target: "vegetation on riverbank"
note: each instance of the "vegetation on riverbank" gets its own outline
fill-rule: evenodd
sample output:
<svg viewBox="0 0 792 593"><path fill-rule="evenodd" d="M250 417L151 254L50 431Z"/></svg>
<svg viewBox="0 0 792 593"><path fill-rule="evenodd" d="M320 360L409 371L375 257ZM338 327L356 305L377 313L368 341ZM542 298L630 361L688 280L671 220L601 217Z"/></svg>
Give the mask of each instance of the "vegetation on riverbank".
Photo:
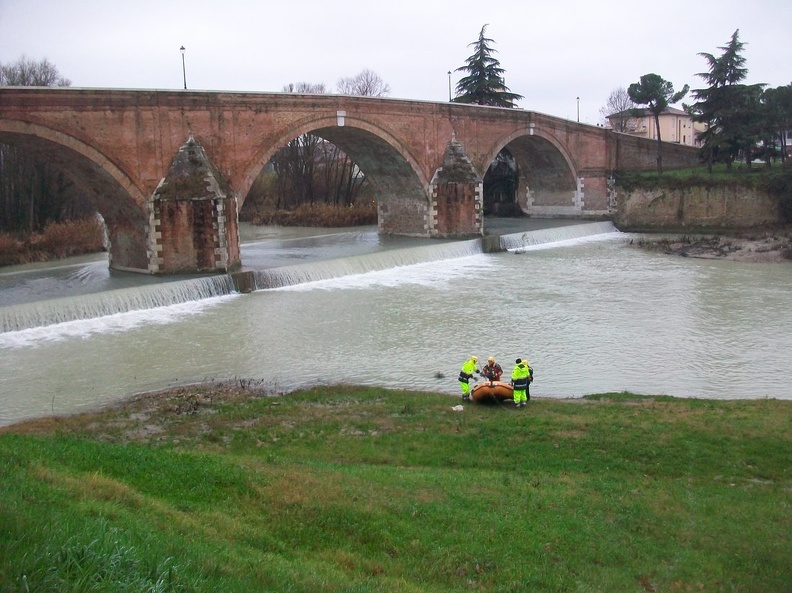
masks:
<svg viewBox="0 0 792 593"><path fill-rule="evenodd" d="M84 219L58 223L54 222L47 223L42 232L20 235L0 232L0 266L51 261L84 254L105 251L104 228L97 218L92 217Z"/></svg>
<svg viewBox="0 0 792 593"><path fill-rule="evenodd" d="M730 172L724 164L716 165L712 174L708 173L706 166L668 170L661 174L648 171L615 172L614 177L617 186L621 191L629 192L641 189L651 190L663 188L668 189L681 189L693 187L715 188L720 187L747 187L766 192L777 199L784 221L792 223L792 161L785 164L772 167L756 166L749 168L742 166L734 166Z"/></svg>
<svg viewBox="0 0 792 593"><path fill-rule="evenodd" d="M61 223L49 222L41 233L21 234L0 233L0 266L4 266L51 261L84 254L105 251L104 235L105 231L101 223L95 217ZM313 204L303 204L291 210L275 210L256 213L251 219L251 224L264 225L323 227L347 227L377 224L377 206L373 201L367 204L347 206L337 206L317 203Z"/></svg>
<svg viewBox="0 0 792 593"><path fill-rule="evenodd" d="M568 401L533 399L527 409L471 405L455 412L458 399L446 395L351 387L321 387L275 397L259 386L239 381L233 385L185 387L137 398L100 413L25 423L0 430L0 590L5 591L512 591L784 591L792 580L791 502L792 402L773 400L741 401L686 400L609 394Z"/></svg>
<svg viewBox="0 0 792 593"><path fill-rule="evenodd" d="M252 224L259 225L324 227L347 227L377 224L377 209L376 204L373 200L367 203L355 204L348 206L337 206L329 204L315 203L306 203L289 210L275 210L259 211L248 218Z"/></svg>

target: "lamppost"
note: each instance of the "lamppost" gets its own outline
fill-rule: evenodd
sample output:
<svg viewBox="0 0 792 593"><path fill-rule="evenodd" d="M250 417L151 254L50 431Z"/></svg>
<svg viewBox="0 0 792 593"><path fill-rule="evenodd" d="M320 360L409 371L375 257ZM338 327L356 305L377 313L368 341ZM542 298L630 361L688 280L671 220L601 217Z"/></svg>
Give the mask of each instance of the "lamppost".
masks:
<svg viewBox="0 0 792 593"><path fill-rule="evenodd" d="M448 78L449 98L449 102L453 101L452 100L451 81L451 71L449 70L447 74L448 74Z"/></svg>
<svg viewBox="0 0 792 593"><path fill-rule="evenodd" d="M180 46L180 50L182 58L183 68L183 73L184 87L185 91L187 89L186 80L186 76L185 55L185 51L186 51L184 46Z"/></svg>
<svg viewBox="0 0 792 593"><path fill-rule="evenodd" d="M577 100L577 121L579 124L580 120L580 98L578 95Z"/></svg>

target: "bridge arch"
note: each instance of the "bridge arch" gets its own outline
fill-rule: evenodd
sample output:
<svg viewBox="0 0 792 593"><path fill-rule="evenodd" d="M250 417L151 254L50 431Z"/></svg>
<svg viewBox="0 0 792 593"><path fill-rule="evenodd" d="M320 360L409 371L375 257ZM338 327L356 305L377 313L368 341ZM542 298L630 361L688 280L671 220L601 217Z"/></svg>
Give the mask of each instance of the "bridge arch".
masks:
<svg viewBox="0 0 792 593"><path fill-rule="evenodd" d="M244 201L256 177L277 152L290 141L304 134L314 134L335 145L354 161L375 189L378 209L378 225L380 233L403 233L399 227L410 224L403 218L406 213L412 218L419 217L418 228L424 228L429 207L429 180L416 159L404 145L382 128L358 118L339 116L335 118L325 117L301 121L279 135L277 139L263 147L249 163L244 176L244 183L240 190L240 200Z"/></svg>
<svg viewBox="0 0 792 593"><path fill-rule="evenodd" d="M48 127L17 120L0 119L0 141L17 146L41 160L53 165L64 173L79 189L81 194L102 216L107 227L110 243L110 267L140 271L147 269L145 196L129 177L102 152L78 139Z"/></svg>
<svg viewBox="0 0 792 593"><path fill-rule="evenodd" d="M572 206L575 202L578 190L578 179L577 167L566 146L554 136L536 127L519 128L505 137L493 147L486 162L488 166L504 148L510 152L516 161L519 172L519 182L517 192L517 205L528 214L534 206Z"/></svg>

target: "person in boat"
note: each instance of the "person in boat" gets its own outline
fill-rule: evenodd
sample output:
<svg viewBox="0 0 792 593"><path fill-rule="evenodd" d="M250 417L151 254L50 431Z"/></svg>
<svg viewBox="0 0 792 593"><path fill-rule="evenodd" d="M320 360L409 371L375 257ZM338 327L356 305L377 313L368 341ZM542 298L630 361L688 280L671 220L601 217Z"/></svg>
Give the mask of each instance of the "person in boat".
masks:
<svg viewBox="0 0 792 593"><path fill-rule="evenodd" d="M458 378L462 392L462 401L470 401L470 387L469 382L471 378L473 378L474 373L480 374L481 372L477 367L477 363L478 359L477 356L471 356L462 366L460 373Z"/></svg>
<svg viewBox="0 0 792 593"><path fill-rule="evenodd" d="M503 370L500 364L496 363L495 358L490 356L487 363L482 369L480 373L490 381L499 381L503 373Z"/></svg>
<svg viewBox="0 0 792 593"><path fill-rule="evenodd" d="M526 405L529 398L529 384L532 379L532 370L527 360L523 360L520 358L516 358L515 365L511 378L511 382L514 389L513 400L516 407L522 407Z"/></svg>

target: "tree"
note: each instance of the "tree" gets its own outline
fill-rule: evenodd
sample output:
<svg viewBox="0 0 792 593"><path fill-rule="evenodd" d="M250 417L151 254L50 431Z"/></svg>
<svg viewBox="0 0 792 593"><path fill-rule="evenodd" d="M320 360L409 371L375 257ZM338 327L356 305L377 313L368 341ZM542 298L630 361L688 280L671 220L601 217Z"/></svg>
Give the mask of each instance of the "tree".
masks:
<svg viewBox="0 0 792 593"><path fill-rule="evenodd" d="M631 84L628 89L628 94L631 100L638 105L646 105L654 117L657 134L657 162L658 172L662 174L662 143L659 122L659 116L672 104L679 102L689 90L687 83L680 92L674 92L673 84L655 73L649 73L641 77L639 82Z"/></svg>
<svg viewBox="0 0 792 593"><path fill-rule="evenodd" d="M0 229L11 232L34 232L42 229L49 220L59 221L90 215L91 207L86 205L77 194L73 184L62 171L54 169L50 164L15 145L0 143ZM72 83L60 75L56 67L45 59L38 62L22 57L12 64L0 64L0 86L68 86Z"/></svg>
<svg viewBox="0 0 792 593"><path fill-rule="evenodd" d="M350 205L355 202L360 189L366 180L355 163L345 153L332 143L314 134L303 134L287 143L272 159L275 176L276 209L291 209L305 203L321 202L337 205ZM380 96L389 92L389 87L379 76L369 70L363 70L359 75L339 80L339 88L349 94L361 96ZM289 83L283 87L283 92L322 94L327 92L325 84ZM261 196L252 194L247 202L249 208L256 208L256 203Z"/></svg>
<svg viewBox="0 0 792 593"><path fill-rule="evenodd" d="M770 163L770 147L776 147L782 162L786 162L788 157L786 144L788 131L792 128L792 84L775 88L765 89L762 96L764 141L768 151L767 158Z"/></svg>
<svg viewBox="0 0 792 593"><path fill-rule="evenodd" d="M323 140L318 136L311 134L305 134L293 139L273 157L272 162L276 174L277 190L275 209L290 209L304 202L314 203L317 197L314 191L315 183L315 169L318 158L319 147ZM327 92L324 83L317 84L304 82L284 84L283 92L296 93L323 94Z"/></svg>
<svg viewBox="0 0 792 593"><path fill-rule="evenodd" d="M605 105L600 109L600 113L604 120L610 123L614 130L618 132L627 132L631 127L630 123L634 118L635 103L631 100L627 90L623 87L619 87L611 92Z"/></svg>
<svg viewBox="0 0 792 593"><path fill-rule="evenodd" d="M745 44L739 40L739 29L734 32L726 46L720 47L722 54L718 57L706 52L698 53L708 62L708 72L696 74L710 86L693 90L692 95L696 102L687 108L694 120L706 124L707 128L701 136L703 156L711 173L713 161L717 159L726 162L729 169L741 151L746 154L746 160L750 163L753 146L759 139L759 101L763 85L748 85L740 84L747 76L746 59L741 54Z"/></svg>
<svg viewBox="0 0 792 593"><path fill-rule="evenodd" d="M328 92L324 83L314 83L300 82L298 83L290 83L284 86L282 90L283 92L292 93L317 94L324 94Z"/></svg>
<svg viewBox="0 0 792 593"><path fill-rule="evenodd" d="M37 62L23 56L13 63L5 65L0 64L0 86L71 86L71 81L61 76L55 66L45 59Z"/></svg>
<svg viewBox="0 0 792 593"><path fill-rule="evenodd" d="M457 96L452 99L453 102L504 107L514 107L516 102L524 97L512 92L505 86L504 74L505 70L501 68L498 60L493 57L495 50L491 46L495 41L485 37L485 32L488 25L484 25L481 30L477 41L470 44L474 49L474 53L466 59L466 65L456 69L455 71L469 73L459 81L456 87Z"/></svg>
<svg viewBox="0 0 792 593"><path fill-rule="evenodd" d="M368 69L364 69L357 75L350 77L340 78L337 83L338 91L339 94L359 96L376 97L387 96L390 92L390 86L382 80L380 76Z"/></svg>

